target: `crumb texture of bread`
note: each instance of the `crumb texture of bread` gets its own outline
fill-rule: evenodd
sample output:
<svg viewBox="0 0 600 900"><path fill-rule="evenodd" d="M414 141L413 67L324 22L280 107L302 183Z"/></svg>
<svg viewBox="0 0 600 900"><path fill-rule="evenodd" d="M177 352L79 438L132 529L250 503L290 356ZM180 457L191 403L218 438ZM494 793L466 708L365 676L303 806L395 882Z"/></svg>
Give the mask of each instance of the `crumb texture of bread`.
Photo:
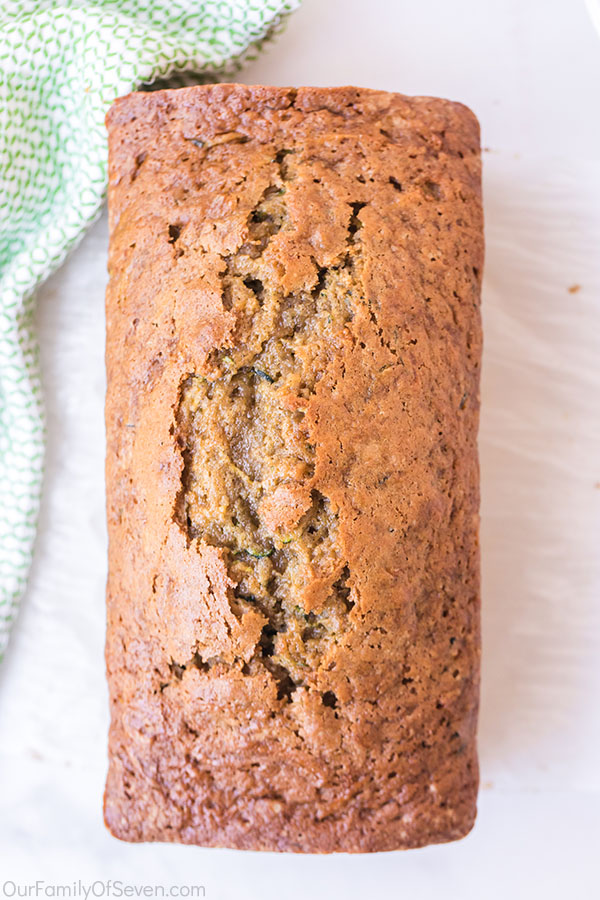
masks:
<svg viewBox="0 0 600 900"><path fill-rule="evenodd" d="M480 291L483 257L479 132L475 116L460 103L352 88L285 88L214 85L127 95L108 113L110 250L107 301L107 508L109 535L106 656L112 714L104 817L113 834L128 841L169 841L244 849L313 852L395 850L461 838L473 827L478 780L476 741L480 657L477 440L481 346Z"/></svg>

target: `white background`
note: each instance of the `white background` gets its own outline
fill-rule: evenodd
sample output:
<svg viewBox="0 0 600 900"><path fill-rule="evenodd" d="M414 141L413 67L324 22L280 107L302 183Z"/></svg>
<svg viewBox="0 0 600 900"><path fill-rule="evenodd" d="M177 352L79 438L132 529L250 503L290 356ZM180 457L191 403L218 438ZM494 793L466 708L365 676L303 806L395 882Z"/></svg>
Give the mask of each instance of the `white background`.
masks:
<svg viewBox="0 0 600 900"><path fill-rule="evenodd" d="M482 778L478 821L474 832L460 843L410 852L368 856L298 857L119 843L103 829L100 804L106 765L107 702L103 670L105 535L103 503L103 302L107 237L104 215L60 272L39 291L38 320L48 416L47 476L34 569L7 658L0 671L0 897L4 880L115 878L137 883L203 884L208 898L421 898L581 900L600 897L600 208L600 42L579 0L307 0L281 39L243 73L243 81L282 84L353 84L461 99L477 112L483 127L487 252L484 294L485 349L481 438L483 502L484 671L480 735Z"/></svg>

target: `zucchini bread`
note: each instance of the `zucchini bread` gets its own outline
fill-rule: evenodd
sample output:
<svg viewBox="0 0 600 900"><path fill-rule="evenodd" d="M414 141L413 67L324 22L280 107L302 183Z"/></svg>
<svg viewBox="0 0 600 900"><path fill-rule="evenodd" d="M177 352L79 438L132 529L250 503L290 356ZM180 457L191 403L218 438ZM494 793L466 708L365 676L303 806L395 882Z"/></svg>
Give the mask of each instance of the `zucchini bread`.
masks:
<svg viewBox="0 0 600 900"><path fill-rule="evenodd" d="M460 103L351 88L287 88L212 85L128 95L114 103L107 117L110 152L110 280L107 297L107 473L109 552L107 662L111 706L110 763L105 796L105 819L114 836L131 841L172 841L233 848L314 852L394 850L460 838L473 827L478 779L476 735L480 657L477 440L481 335L479 302L483 256L479 132L475 116Z"/></svg>

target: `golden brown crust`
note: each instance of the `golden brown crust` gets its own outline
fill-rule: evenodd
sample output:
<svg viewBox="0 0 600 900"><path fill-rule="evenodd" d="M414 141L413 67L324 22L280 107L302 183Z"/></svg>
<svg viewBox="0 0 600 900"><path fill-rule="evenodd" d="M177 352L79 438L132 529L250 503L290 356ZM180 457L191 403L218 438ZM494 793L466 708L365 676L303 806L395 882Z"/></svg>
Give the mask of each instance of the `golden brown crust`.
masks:
<svg viewBox="0 0 600 900"><path fill-rule="evenodd" d="M105 799L105 820L115 836L131 841L160 840L241 848L314 852L393 850L460 838L474 822L478 774L475 741L479 678L478 431L480 340L479 300L483 253L478 122L461 104L352 88L304 89L215 85L126 96L115 103L107 116L110 150L110 281L107 297L107 461L109 556L107 659L111 706L110 763ZM328 635L303 676L293 668L294 646L290 634L275 635L275 660L290 663L288 690L263 652L271 611L242 600L236 605L232 549L186 526L181 514L191 412L181 405L187 378L227 379L224 358L251 367L252 322L263 328L256 300L242 288L233 296L255 306L246 331L237 304L225 302L225 280L238 278L232 259L253 241L260 251L261 278L285 297L318 297L323 277L351 287L347 319L306 346L319 367L310 391L273 390L284 422L297 414L312 463L265 487L257 516L284 558L287 529L300 528L316 495L323 498L335 530L325 574L306 570L299 615L318 617L343 566L345 587ZM285 224L266 238L250 234L251 215L284 179ZM286 177L284 152L295 154Z"/></svg>

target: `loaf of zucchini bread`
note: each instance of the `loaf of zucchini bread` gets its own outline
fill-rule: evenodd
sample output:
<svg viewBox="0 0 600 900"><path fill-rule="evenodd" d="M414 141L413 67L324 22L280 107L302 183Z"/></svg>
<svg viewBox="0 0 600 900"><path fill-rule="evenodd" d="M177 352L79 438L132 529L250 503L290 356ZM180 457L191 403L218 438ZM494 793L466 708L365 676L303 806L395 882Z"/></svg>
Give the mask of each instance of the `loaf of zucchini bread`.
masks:
<svg viewBox="0 0 600 900"><path fill-rule="evenodd" d="M460 838L473 826L478 779L476 733L480 656L477 439L481 337L479 302L483 251L478 124L472 113L459 103L351 88L313 89L212 85L128 95L114 103L107 117L110 152L110 281L107 297L107 475L109 550L107 662L111 704L110 763L105 798L105 820L116 837L133 841L161 840L237 848L315 852L393 850Z"/></svg>

